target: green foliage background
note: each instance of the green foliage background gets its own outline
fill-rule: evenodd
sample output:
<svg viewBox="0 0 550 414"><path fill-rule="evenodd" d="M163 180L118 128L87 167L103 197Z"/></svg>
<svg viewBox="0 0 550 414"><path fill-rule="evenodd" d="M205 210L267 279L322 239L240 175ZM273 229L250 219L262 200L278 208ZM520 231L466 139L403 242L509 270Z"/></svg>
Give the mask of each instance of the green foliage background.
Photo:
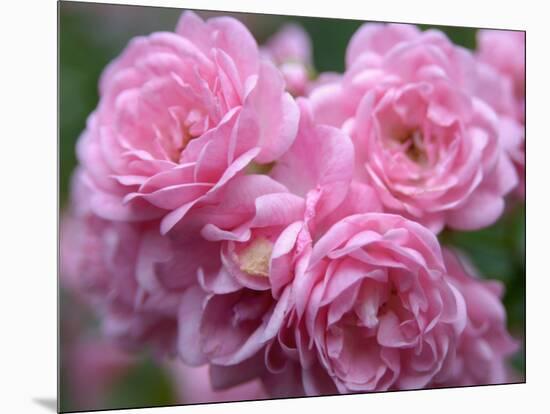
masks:
<svg viewBox="0 0 550 414"><path fill-rule="evenodd" d="M130 38L156 31L173 30L182 10L177 9L61 2L59 7L60 89L59 94L60 126L60 206L64 206L68 199L71 174L76 164L75 145L79 134L84 130L87 117L98 103L98 79L105 65L120 53ZM499 223L485 230L473 232L443 232L440 238L444 244L457 246L467 253L483 277L500 280L507 286L504 301L508 314L509 329L523 344L525 325L525 207L520 204L511 208ZM345 48L351 36L362 23L358 21L286 16L258 15L228 13L197 12L204 17L220 14L233 16L242 21L252 32L260 44L272 34L284 23L292 21L299 23L308 31L313 41L315 65L318 71L343 71ZM96 407L80 407L71 398L70 380L62 366L61 397L63 410L150 406L176 403L174 389L167 372L149 356L145 355ZM475 48L476 29L469 28L420 25L422 29L435 27L445 32L455 43L471 49ZM517 373L518 381L524 380L525 352L523 347L512 361ZM69 304L62 305L61 318L70 311Z"/></svg>

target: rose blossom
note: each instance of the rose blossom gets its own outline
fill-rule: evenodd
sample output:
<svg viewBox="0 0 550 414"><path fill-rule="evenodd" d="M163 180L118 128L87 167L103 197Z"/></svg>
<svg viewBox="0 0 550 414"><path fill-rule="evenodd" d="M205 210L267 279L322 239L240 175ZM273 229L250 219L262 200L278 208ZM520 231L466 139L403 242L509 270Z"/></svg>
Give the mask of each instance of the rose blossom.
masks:
<svg viewBox="0 0 550 414"><path fill-rule="evenodd" d="M211 245L201 238L199 232L188 228L179 228L177 232L169 237L160 235L157 221L145 222L125 222L105 220L91 212L89 199L92 193L78 170L75 175L71 208L63 222L60 257L64 285L77 293L79 298L85 299L100 316L104 332L128 347L147 345L160 353L175 354L177 332L177 312L182 294L191 285L195 283L198 266L209 269L208 261L212 254Z"/></svg>
<svg viewBox="0 0 550 414"><path fill-rule="evenodd" d="M313 67L311 41L308 34L301 26L294 24L286 24L268 40L262 50L266 56L272 60L278 67L285 79L287 90L295 96L299 96L305 94L310 82L310 73Z"/></svg>
<svg viewBox="0 0 550 414"><path fill-rule="evenodd" d="M440 250L436 239L423 227L397 216L373 213L349 216L338 222L314 246L309 267L300 283L294 282L298 313L304 322L294 325L294 339L286 333L285 351L300 354L292 366L297 371L294 376L302 379L307 395L315 395L393 389L400 389L506 383L510 378L505 359L517 350L517 344L506 331L506 314L501 302L502 286L499 282L479 280L469 265L448 249ZM359 205L360 200L351 194L346 201L348 206ZM330 388L331 383L336 385L336 390Z"/></svg>
<svg viewBox="0 0 550 414"><path fill-rule="evenodd" d="M70 265L78 272L71 276L73 289L77 289L80 297L86 297L94 310L100 317L104 332L120 341L124 346L133 347L145 344L154 346L156 349L173 353L177 325L174 311L177 301L167 301L163 304L158 295L146 296L137 281L137 265L142 235L139 226L105 221L95 216L90 216L76 221L71 231L79 233L78 242L69 247L62 247L67 251L63 253L65 257L70 256L74 264Z"/></svg>
<svg viewBox="0 0 550 414"><path fill-rule="evenodd" d="M501 119L501 129L506 148L516 168L520 181L517 192L520 198L525 198L525 33L517 31L487 30L479 30L477 36L478 45L477 56L482 71L476 92L496 109Z"/></svg>
<svg viewBox="0 0 550 414"><path fill-rule="evenodd" d="M238 178L227 186L227 193L220 205L223 216L203 229L203 235L218 248L219 260L215 256L211 259L219 263L218 268L209 272L199 269L199 286L192 288L185 294L180 311L180 354L185 362L192 365L198 365L209 362L221 365L236 365L251 357L262 348L274 328L280 324L288 303L288 292L275 300L271 295L269 274L271 258L277 251L276 242L281 232L291 223L298 222L303 215L304 200L288 192L285 187L266 176L244 176ZM242 213L245 222L232 228L233 215L238 219ZM264 195L258 195L257 188L268 190ZM214 211L209 216L215 217Z"/></svg>
<svg viewBox="0 0 550 414"><path fill-rule="evenodd" d="M497 281L483 281L478 278L475 271L466 260L450 250L444 249L443 254L450 282L460 291L465 300L468 317L466 327L460 338L457 349L457 355L452 367L453 374L446 380L433 385L456 386L505 383L510 380L505 360L518 350L518 343L511 337L506 328L506 312L501 300L503 293L503 285Z"/></svg>
<svg viewBox="0 0 550 414"><path fill-rule="evenodd" d="M333 382L315 354L307 345L308 335L303 316L304 302L296 303L296 294L293 293L293 305L284 325L280 327L276 340L270 343L265 357L269 364L268 372L261 377L265 387L271 396L306 395L321 395L334 394L338 392ZM364 184L352 182L344 198L339 205L326 215L321 214L323 210L319 204L314 204L313 214L306 220L307 224L303 234L308 236L307 254L294 263L287 261L288 265L284 270L284 274L294 275L290 280L292 292L303 292L305 279L304 274L308 266L311 253L311 243L321 237L332 223L353 214L365 212L381 212L381 206L373 190ZM308 199L312 202L312 195L317 193L309 192Z"/></svg>
<svg viewBox="0 0 550 414"><path fill-rule="evenodd" d="M180 310L179 352L184 362L193 365L211 363L211 376L214 389L224 389L260 376L267 385L266 390L272 396L304 395L299 380L290 382L280 380L292 378L291 366L282 361L278 339L293 309L292 281L295 273L303 272L311 251L312 235L316 225L328 217L346 196L353 169L353 147L348 137L335 128L315 125L307 100L299 100L301 115L297 138L289 152L278 161L269 176L253 175L238 177L225 187L219 206L209 206L200 210L210 222L202 229L202 235L219 247L220 267L214 272L199 271L199 285L186 291ZM303 169L305 159L309 168Z"/></svg>
<svg viewBox="0 0 550 414"><path fill-rule="evenodd" d="M479 30L477 34L478 51L477 54L479 60L489 65L495 69L511 83L512 88L516 101L517 118L522 120L524 116L525 92L525 33L520 31L502 30Z"/></svg>
<svg viewBox="0 0 550 414"><path fill-rule="evenodd" d="M438 233L446 224L454 229L468 230L482 228L495 222L501 215L504 205L503 197L516 186L517 176L499 137L498 117L492 108L472 92L476 72L475 61L468 51L452 44L441 32L433 30L422 32L410 25L388 25L366 24L356 32L349 44L346 57L347 69L342 79L327 83L314 90L310 96L316 117L319 121L342 128L351 134L356 149L356 179L367 182L374 187L387 211L400 214L419 222Z"/></svg>
<svg viewBox="0 0 550 414"><path fill-rule="evenodd" d="M340 393L420 388L424 387L432 381L447 378L454 360L457 343L466 323L466 311L463 297L446 278L446 271L437 238L425 227L396 215L381 213L369 213L349 216L335 223L314 246L304 281L295 293L298 309L305 309L303 318L311 341L303 341L315 350L317 357Z"/></svg>
<svg viewBox="0 0 550 414"><path fill-rule="evenodd" d="M262 164L276 160L290 147L294 139L298 122L298 110L291 96L284 92L284 79L270 62L261 60L257 44L246 28L234 18L218 17L204 21L191 12L184 12L174 33L161 32L133 39L121 55L106 68L100 79L100 103L88 120L86 129L78 143L78 156L91 191L90 206L96 215L109 220L141 221L162 218L161 229L165 234L194 207L212 201L222 187L252 161Z"/></svg>

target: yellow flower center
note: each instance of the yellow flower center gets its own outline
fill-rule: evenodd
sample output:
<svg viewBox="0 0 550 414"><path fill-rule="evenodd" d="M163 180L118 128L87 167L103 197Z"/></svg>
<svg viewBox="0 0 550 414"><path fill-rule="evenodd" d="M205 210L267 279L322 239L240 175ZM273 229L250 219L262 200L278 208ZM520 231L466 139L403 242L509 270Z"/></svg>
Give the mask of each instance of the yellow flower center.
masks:
<svg viewBox="0 0 550 414"><path fill-rule="evenodd" d="M271 242L261 236L255 240L240 253L239 258L239 264L242 271L250 275L269 277L269 265L273 246Z"/></svg>

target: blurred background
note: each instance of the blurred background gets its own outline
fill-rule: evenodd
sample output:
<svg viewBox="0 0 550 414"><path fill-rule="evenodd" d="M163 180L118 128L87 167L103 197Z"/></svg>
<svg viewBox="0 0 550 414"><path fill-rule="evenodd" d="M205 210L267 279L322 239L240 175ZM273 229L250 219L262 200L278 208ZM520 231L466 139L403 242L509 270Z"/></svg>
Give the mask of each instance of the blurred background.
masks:
<svg viewBox="0 0 550 414"><path fill-rule="evenodd" d="M75 143L85 126L86 118L98 104L98 79L104 66L118 55L132 37L158 31L173 30L182 11L178 9L68 2L59 2L59 153L60 205L62 210L67 202L71 174L76 164ZM60 300L61 407L63 411L164 405L195 402L192 395L186 395L182 390L186 375L174 374L174 369L157 363L148 354L128 355L115 348L99 336L93 315L67 292L62 290ZM519 382L525 379L525 205L516 203L497 224L485 230L473 232L444 232L440 238L444 244L457 246L467 253L483 277L500 280L507 286L504 301L507 310L509 330L521 341L522 347L512 361L514 379ZM285 16L197 11L204 19L213 15L230 15L242 21L261 44L284 24L290 22L301 24L309 34L313 42L314 61L317 71L343 71L345 48L351 36L363 22L357 21ZM469 28L421 25L422 30L433 26L443 31L456 43L468 48L475 48L476 29ZM193 371L189 373L195 382L202 372Z"/></svg>

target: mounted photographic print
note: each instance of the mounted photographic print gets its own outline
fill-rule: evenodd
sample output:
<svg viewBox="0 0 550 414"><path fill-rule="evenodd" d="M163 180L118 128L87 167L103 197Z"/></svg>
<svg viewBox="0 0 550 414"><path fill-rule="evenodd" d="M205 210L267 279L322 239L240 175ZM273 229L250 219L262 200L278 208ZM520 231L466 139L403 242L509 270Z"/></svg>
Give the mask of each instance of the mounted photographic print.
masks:
<svg viewBox="0 0 550 414"><path fill-rule="evenodd" d="M59 2L60 228L60 404L63 412L454 387L525 382L525 32L409 24L69 2Z"/></svg>

